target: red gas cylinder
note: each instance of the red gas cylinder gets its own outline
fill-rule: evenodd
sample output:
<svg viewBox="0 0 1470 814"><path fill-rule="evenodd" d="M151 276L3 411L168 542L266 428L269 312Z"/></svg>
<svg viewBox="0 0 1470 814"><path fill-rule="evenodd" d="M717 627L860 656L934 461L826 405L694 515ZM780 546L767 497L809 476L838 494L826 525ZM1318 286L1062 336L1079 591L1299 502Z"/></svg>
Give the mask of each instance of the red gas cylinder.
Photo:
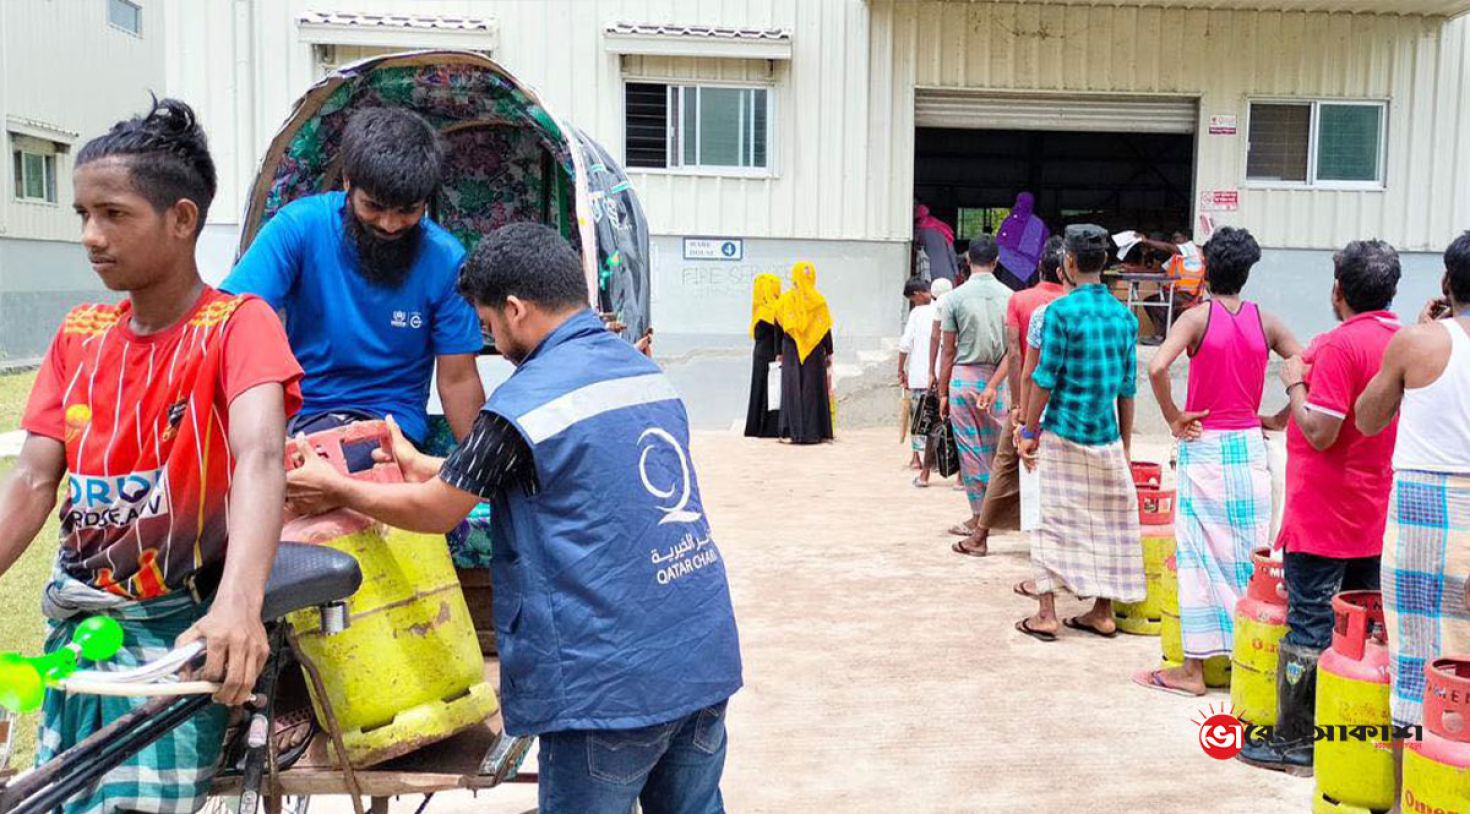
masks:
<svg viewBox="0 0 1470 814"><path fill-rule="evenodd" d="M1134 482L1137 487L1144 488L1158 489L1162 484L1162 465L1157 463L1142 461L1133 461L1130 465Z"/></svg>
<svg viewBox="0 0 1470 814"><path fill-rule="evenodd" d="M1245 594L1235 607L1232 661L1231 700L1234 712L1241 720L1263 726L1276 724L1278 651L1279 642L1286 632L1287 601L1282 561L1272 558L1270 548L1262 548L1253 553L1254 570Z"/></svg>
<svg viewBox="0 0 1470 814"><path fill-rule="evenodd" d="M1173 526L1175 490L1161 490L1162 467L1158 464L1146 462L1132 462L1131 468L1138 495L1146 589L1145 600L1135 603L1114 603L1114 617L1121 631L1138 635L1160 635L1164 612L1163 597L1164 561L1174 553L1175 541Z"/></svg>
<svg viewBox="0 0 1470 814"><path fill-rule="evenodd" d="M1316 695L1316 726L1328 736L1320 738L1314 747L1314 773L1316 780L1315 812L1387 811L1394 803L1396 785L1389 702L1389 662L1381 594L1377 591L1351 591L1338 594L1332 603L1335 618L1332 645L1319 659ZM1355 732L1371 733L1368 737L1347 736Z"/></svg>
<svg viewBox="0 0 1470 814"><path fill-rule="evenodd" d="M1462 812L1470 810L1470 658L1439 658L1426 665L1427 686L1424 696L1424 721L1421 741L1409 738L1404 756L1401 810L1406 813Z"/></svg>

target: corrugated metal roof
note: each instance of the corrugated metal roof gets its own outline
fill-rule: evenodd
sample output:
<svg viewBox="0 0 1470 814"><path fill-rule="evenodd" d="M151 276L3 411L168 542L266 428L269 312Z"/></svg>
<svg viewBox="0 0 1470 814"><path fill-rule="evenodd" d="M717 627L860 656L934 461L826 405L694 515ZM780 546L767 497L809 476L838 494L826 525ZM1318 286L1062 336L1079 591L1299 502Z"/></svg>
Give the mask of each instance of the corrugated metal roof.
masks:
<svg viewBox="0 0 1470 814"><path fill-rule="evenodd" d="M712 26L656 24L614 23L607 26L605 30L607 34L630 36L650 36L779 42L790 42L792 32L788 29L752 29Z"/></svg>
<svg viewBox="0 0 1470 814"><path fill-rule="evenodd" d="M386 28L492 32L496 30L495 20L488 18L478 18L422 15L386 14L373 14L349 12L306 12L297 19L299 24L361 27L366 28Z"/></svg>
<svg viewBox="0 0 1470 814"><path fill-rule="evenodd" d="M1470 12L1470 0L1043 0L1039 4L1097 6L1125 6L1204 9L1222 9L1384 14L1442 16L1452 17ZM987 3L1001 0L939 0L952 3Z"/></svg>

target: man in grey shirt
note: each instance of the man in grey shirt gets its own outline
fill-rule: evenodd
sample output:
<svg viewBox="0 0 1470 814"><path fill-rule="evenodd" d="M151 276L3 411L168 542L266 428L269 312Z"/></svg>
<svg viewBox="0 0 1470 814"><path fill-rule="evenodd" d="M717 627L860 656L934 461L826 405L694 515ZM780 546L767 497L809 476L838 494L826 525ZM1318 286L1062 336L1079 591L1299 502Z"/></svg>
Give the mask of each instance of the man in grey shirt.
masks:
<svg viewBox="0 0 1470 814"><path fill-rule="evenodd" d="M1006 377L1008 360L1004 316L1013 291L994 276L999 250L992 235L980 235L971 241L968 252L970 278L947 297L940 309L942 358L939 385L941 410L952 423L960 455L961 477L971 508L971 518L949 530L966 538L953 545L954 552L972 556L985 556L984 542L974 538L990 475L990 467L1007 410L1001 393Z"/></svg>

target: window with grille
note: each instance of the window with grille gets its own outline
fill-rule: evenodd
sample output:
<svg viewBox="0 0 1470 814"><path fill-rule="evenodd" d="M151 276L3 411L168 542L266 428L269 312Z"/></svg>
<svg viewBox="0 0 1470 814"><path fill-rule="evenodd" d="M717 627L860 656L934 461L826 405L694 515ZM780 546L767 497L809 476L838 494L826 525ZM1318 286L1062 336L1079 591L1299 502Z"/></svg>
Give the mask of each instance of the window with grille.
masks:
<svg viewBox="0 0 1470 814"><path fill-rule="evenodd" d="M1308 101L1304 102L1253 102L1250 107L1247 179L1254 182L1294 184L1328 187L1377 187L1382 185L1386 126L1386 104L1379 102Z"/></svg>
<svg viewBox="0 0 1470 814"><path fill-rule="evenodd" d="M625 84L625 125L626 165L631 168L703 169L739 173L764 174L769 166L769 144L771 127L770 90L764 87L748 87L631 82Z"/></svg>

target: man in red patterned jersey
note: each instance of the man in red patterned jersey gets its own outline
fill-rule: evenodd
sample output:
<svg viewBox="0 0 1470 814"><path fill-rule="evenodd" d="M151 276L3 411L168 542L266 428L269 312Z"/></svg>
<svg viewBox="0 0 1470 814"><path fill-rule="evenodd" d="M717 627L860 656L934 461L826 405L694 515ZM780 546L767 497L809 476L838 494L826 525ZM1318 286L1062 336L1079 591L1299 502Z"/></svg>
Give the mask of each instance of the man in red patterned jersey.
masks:
<svg viewBox="0 0 1470 814"><path fill-rule="evenodd" d="M195 244L215 190L215 169L193 111L180 101L163 100L143 116L119 123L78 152L74 176L75 204L91 266L109 289L127 293L122 303L81 305L69 312L42 365L22 422L28 434L16 466L0 485L0 574L13 565L42 527L64 476L67 489L61 513L61 544L55 579L44 591L43 608L51 624L48 652L67 642L77 621L97 613L116 617L125 630L124 651L103 669L132 667L179 643L203 638L208 646L203 678L224 683L216 700L231 706L246 700L269 649L259 613L281 526L284 492L283 441L287 416L299 407L299 370L274 311L258 298L227 295L203 284L194 259ZM181 812L202 807L220 751L225 709L216 705L146 749L65 806L65 811ZM43 763L137 705L136 701L47 691L38 758Z"/></svg>

